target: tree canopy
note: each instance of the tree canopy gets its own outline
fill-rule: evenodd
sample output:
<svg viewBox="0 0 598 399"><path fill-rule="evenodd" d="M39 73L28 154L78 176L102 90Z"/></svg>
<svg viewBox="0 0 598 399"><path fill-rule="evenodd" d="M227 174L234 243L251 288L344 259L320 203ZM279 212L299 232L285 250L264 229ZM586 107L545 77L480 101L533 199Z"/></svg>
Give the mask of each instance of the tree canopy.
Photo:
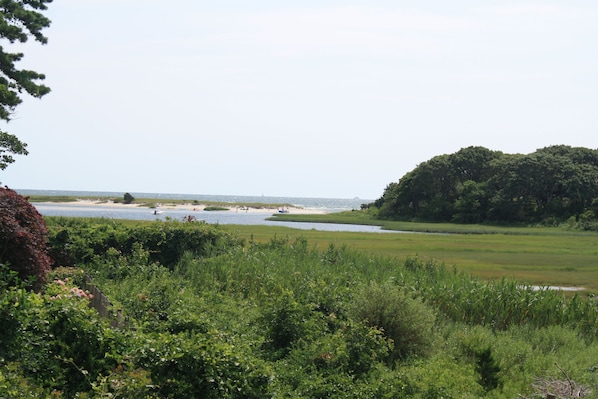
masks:
<svg viewBox="0 0 598 399"><path fill-rule="evenodd" d="M42 34L42 30L50 26L50 20L39 11L47 10L47 4L53 0L0 0L0 119L9 122L16 108L22 101L21 96L23 91L36 98L40 98L50 92L50 88L40 83L45 79L45 75L31 70L19 69L16 64L23 58L24 54L19 52L12 53L5 50L4 43L14 44L27 42L31 38L43 44L47 44L47 38ZM15 161L12 155L27 155L26 144L20 141L16 136L0 130L0 171Z"/></svg>
<svg viewBox="0 0 598 399"><path fill-rule="evenodd" d="M482 147L467 147L449 155L439 155L419 165L396 182L390 183L381 197L373 205L378 208L380 217L392 219L472 223L495 222L558 222L574 217L578 220L595 220L598 215L598 150L559 145L542 148L530 154L507 154Z"/></svg>

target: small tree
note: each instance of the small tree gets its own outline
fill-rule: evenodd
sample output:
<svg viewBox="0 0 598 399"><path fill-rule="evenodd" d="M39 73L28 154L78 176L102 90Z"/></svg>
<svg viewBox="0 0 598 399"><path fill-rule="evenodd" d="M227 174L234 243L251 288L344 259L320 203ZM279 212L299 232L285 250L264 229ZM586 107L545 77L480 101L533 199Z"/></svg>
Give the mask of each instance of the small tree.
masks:
<svg viewBox="0 0 598 399"><path fill-rule="evenodd" d="M490 348L486 348L486 349L478 351L476 354L476 368L480 376L480 384L488 391L494 389L498 387L499 383L498 373L500 372L500 368L497 363L493 357L492 352Z"/></svg>
<svg viewBox="0 0 598 399"><path fill-rule="evenodd" d="M47 251L46 241L47 231L44 219L35 208L22 196L10 189L0 187L0 263L6 264L13 270L17 272L20 279L25 280L35 276L33 288L39 290L46 280L46 274L51 268L52 261Z"/></svg>
<svg viewBox="0 0 598 399"><path fill-rule="evenodd" d="M124 196L124 203L127 204L131 204L135 199L130 193L125 193Z"/></svg>

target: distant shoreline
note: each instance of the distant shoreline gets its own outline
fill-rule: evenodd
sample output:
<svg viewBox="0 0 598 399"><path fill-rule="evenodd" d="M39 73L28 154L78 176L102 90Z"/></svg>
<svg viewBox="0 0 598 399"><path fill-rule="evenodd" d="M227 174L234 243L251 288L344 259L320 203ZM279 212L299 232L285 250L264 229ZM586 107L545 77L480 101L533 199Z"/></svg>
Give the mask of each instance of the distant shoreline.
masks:
<svg viewBox="0 0 598 399"><path fill-rule="evenodd" d="M81 207L131 208L135 208L146 207L151 209L158 208L163 210L176 209L192 211L206 211L206 208L217 206L221 211L255 213L270 214L279 212L282 213L305 214L323 214L328 212L321 209L297 207L289 204L261 204L209 202L202 203L198 201L188 202L177 200L174 201L161 199L159 200L152 199L146 200L142 199L136 200L129 204L111 199L103 198L94 199L82 198L62 198L54 200L50 200L46 198L41 199L31 195L30 202L37 204L45 204Z"/></svg>
<svg viewBox="0 0 598 399"><path fill-rule="evenodd" d="M134 198L133 205L151 208L159 204L163 207L173 205L182 205L193 208L202 206L223 207L235 210L245 207L252 209L259 209L266 208L265 211L273 211L286 210L304 213L334 213L358 209L371 200L358 199L295 197L279 197L271 196L195 194L157 193L143 193L129 192ZM97 203L112 202L119 204L124 204L124 194L117 192L93 191L36 190L28 189L16 189L18 193L26 197L33 203L50 203L54 204L67 203L74 203L80 201L93 201Z"/></svg>

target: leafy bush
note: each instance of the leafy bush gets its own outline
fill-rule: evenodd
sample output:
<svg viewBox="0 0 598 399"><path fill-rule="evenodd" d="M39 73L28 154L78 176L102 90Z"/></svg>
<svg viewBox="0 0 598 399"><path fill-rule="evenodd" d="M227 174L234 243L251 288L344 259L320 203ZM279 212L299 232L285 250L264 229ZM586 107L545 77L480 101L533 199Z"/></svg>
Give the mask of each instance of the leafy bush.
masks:
<svg viewBox="0 0 598 399"><path fill-rule="evenodd" d="M33 293L22 288L12 287L0 292L0 323L2 327L0 334L0 367L8 366L0 371L0 389L2 385L2 374L19 379L24 392L37 392L37 387L45 393L35 397L48 397L51 391L61 392L67 397L72 397L78 392L85 392L91 389L92 381L117 365L114 356L122 349L123 341L122 337L108 327L107 320L100 319L96 311L89 307L89 294L81 289L65 281L58 280L47 285L43 293ZM0 390L0 397L5 397L5 391ZM9 384L6 389L10 390L15 387Z"/></svg>
<svg viewBox="0 0 598 399"><path fill-rule="evenodd" d="M0 332L0 365L6 361L18 360L13 356L21 350L23 325L26 323L26 319L28 312L27 305L30 294L23 288L12 287L1 287L0 292L0 324L2 328ZM0 272L5 272L5 270L0 270Z"/></svg>
<svg viewBox="0 0 598 399"><path fill-rule="evenodd" d="M232 234L219 227L202 222L186 223L175 221L157 221L151 224L129 227L110 220L93 221L84 219L55 218L49 220L48 227L50 231L49 243L55 258L63 259L69 265L77 263L86 263L90 261L96 256L102 256L112 248L125 256L134 252L139 245L150 253L150 262L157 262L164 266L171 268L178 262L185 252L190 252L197 256L206 256L240 244Z"/></svg>
<svg viewBox="0 0 598 399"><path fill-rule="evenodd" d="M120 346L120 338L112 334L106 319L101 319L96 311L89 306L90 294L80 288L62 280L57 280L47 285L43 297L31 302L31 312L26 319L26 323L23 327L24 352L21 360L27 371L37 380L51 388L59 389L69 396L77 392L90 390L92 381L118 364L110 355Z"/></svg>
<svg viewBox="0 0 598 399"><path fill-rule="evenodd" d="M428 359L418 359L400 368L406 384L412 389L413 393L418 393L414 397L429 398L456 398L475 398L488 397L487 393L479 383L480 379L480 375L476 372L475 363L470 361L464 362L448 350L434 354Z"/></svg>
<svg viewBox="0 0 598 399"><path fill-rule="evenodd" d="M381 329L386 337L395 345L390 357L391 362L413 356L423 356L429 354L433 346L435 333L433 329L435 320L434 312L426 305L419 300L408 295L399 287L390 283L370 283L361 287L356 294L351 310L351 314L355 319L364 321L368 324Z"/></svg>
<svg viewBox="0 0 598 399"><path fill-rule="evenodd" d="M310 370L314 373L326 375L343 373L355 380L367 379L368 374L373 371L380 362L384 360L392 349L392 344L385 338L380 330L352 320L345 320L341 327L333 332L322 333L309 342L303 341L297 343L293 348L285 360L296 369Z"/></svg>
<svg viewBox="0 0 598 399"><path fill-rule="evenodd" d="M285 292L268 307L265 310L261 321L265 331L266 337L265 347L272 351L274 358L279 358L285 356L300 339L306 339L310 334L314 334L317 329L322 327L322 323L318 323L317 319L322 315L314 312L311 306L299 303L295 298L293 292Z"/></svg>
<svg viewBox="0 0 598 399"><path fill-rule="evenodd" d="M226 337L216 331L212 333L188 335L182 334L162 334L147 338L144 342L140 343L134 356L139 359L139 363L151 371L153 380L159 387L160 397L182 398L187 397L215 398L267 398L268 384L271 378L270 373L262 361L247 354L246 348L237 348L226 342Z"/></svg>
<svg viewBox="0 0 598 399"><path fill-rule="evenodd" d="M19 278L24 281L34 277L33 286L37 291L41 288L46 280L46 273L50 270L52 262L48 254L46 242L47 230L44 220L37 210L22 196L10 189L0 187L0 263L8 264L13 270L17 271Z"/></svg>
<svg viewBox="0 0 598 399"><path fill-rule="evenodd" d="M20 363L0 364L0 392L2 399L11 399L34 398L51 397L50 390L46 390L39 386L31 383L23 374L23 372L20 368Z"/></svg>

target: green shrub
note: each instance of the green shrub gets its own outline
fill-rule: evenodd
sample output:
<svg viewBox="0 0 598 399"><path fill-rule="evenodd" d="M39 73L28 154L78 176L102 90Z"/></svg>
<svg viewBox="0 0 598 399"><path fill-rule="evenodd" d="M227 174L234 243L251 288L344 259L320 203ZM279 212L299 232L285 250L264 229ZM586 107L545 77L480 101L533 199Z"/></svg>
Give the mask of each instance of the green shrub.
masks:
<svg viewBox="0 0 598 399"><path fill-rule="evenodd" d="M92 382L101 374L116 366L116 362L106 355L112 352L117 342L108 325L108 321L100 318L97 312L89 306L89 294L79 288L61 280L57 280L46 288L41 309L36 318L31 317L29 324L24 332L28 341L25 347L29 351L28 368L40 382L52 382L51 388L59 389L68 394L89 390Z"/></svg>
<svg viewBox="0 0 598 399"><path fill-rule="evenodd" d="M112 369L108 375L99 375L96 381L92 383L92 391L89 396L92 398L144 399L158 399L163 398L158 394L159 386L155 385L151 377L151 373L147 370L132 368L119 364L116 368ZM79 396L85 399L85 393Z"/></svg>
<svg viewBox="0 0 598 399"><path fill-rule="evenodd" d="M13 287L0 293L0 321L3 327L0 333L0 366L12 363L17 365L18 374L33 387L37 387L46 392L56 391L61 392L67 397L73 397L76 393L90 390L92 381L116 365L112 356L122 345L121 338L108 327L106 320L100 319L96 311L89 307L89 294L79 288L61 280L47 284L43 294L37 294Z"/></svg>
<svg viewBox="0 0 598 399"><path fill-rule="evenodd" d="M451 398L460 399L485 397L485 391L479 384L479 375L475 370L474 364L460 362L448 353L439 353L425 360L420 359L403 366L399 366L400 373L403 373L407 385L411 387L414 397L427 398Z"/></svg>
<svg viewBox="0 0 598 399"><path fill-rule="evenodd" d="M38 398L51 397L51 390L45 389L37 385L33 384L24 376L19 363L9 363L7 364L0 364L0 394L3 399L9 399ZM59 393L55 391L56 397L59 397Z"/></svg>
<svg viewBox="0 0 598 399"><path fill-rule="evenodd" d="M124 194L123 198L123 202L126 204L130 204L136 199L128 192Z"/></svg>
<svg viewBox="0 0 598 399"><path fill-rule="evenodd" d="M424 356L429 354L432 350L435 339L434 327L435 319L435 314L427 305L405 293L400 287L390 283L372 283L363 285L357 290L350 314L357 320L364 321L371 326L381 329L386 337L393 343L394 347L389 359L391 363L400 359L404 359L414 356Z"/></svg>
<svg viewBox="0 0 598 399"><path fill-rule="evenodd" d="M261 398L268 397L269 385L271 378L270 372L263 362L249 354L248 348L232 346L221 333L216 331L206 334L161 334L149 337L143 342L139 342L134 356L138 359L138 363L151 372L153 381L158 387L159 397L180 398L195 397L220 399L225 398Z"/></svg>
<svg viewBox="0 0 598 399"><path fill-rule="evenodd" d="M130 227L108 220L56 218L51 220L48 224L50 232L49 241L54 258L60 259L67 265L87 263L97 256L103 256L112 247L124 256L131 254L139 245L149 252L151 262L157 262L164 266L172 268L186 252L190 252L197 256L205 256L218 253L240 244L233 234L217 226L201 222L187 223L176 221L157 221L148 225L143 225Z"/></svg>
<svg viewBox="0 0 598 399"><path fill-rule="evenodd" d="M382 334L380 330L349 320L342 323L342 327L333 332L325 333L310 341L300 341L294 346L285 360L291 368L305 370L309 370L313 373L327 375L343 373L354 379L367 379L368 374L385 359L392 347Z"/></svg>
<svg viewBox="0 0 598 399"><path fill-rule="evenodd" d="M225 207L219 206L206 206L204 209L204 211L227 211L230 209Z"/></svg>
<svg viewBox="0 0 598 399"><path fill-rule="evenodd" d="M27 316L30 312L29 305L32 294L27 292L24 288L18 288L14 287L0 287L0 324L2 327L0 333L0 365L7 361L15 361L19 360L17 354L20 352L23 338L23 330ZM0 273L5 271L0 268Z"/></svg>
<svg viewBox="0 0 598 399"><path fill-rule="evenodd" d="M264 327L266 339L264 347L268 349L273 354L274 358L284 357L300 339L309 339L309 336L315 334L318 329L322 329L323 325L316 319L321 317L320 313L313 312L312 306L299 303L292 292L286 291L280 297L275 299L271 305L267 306L261 319L261 323Z"/></svg>

